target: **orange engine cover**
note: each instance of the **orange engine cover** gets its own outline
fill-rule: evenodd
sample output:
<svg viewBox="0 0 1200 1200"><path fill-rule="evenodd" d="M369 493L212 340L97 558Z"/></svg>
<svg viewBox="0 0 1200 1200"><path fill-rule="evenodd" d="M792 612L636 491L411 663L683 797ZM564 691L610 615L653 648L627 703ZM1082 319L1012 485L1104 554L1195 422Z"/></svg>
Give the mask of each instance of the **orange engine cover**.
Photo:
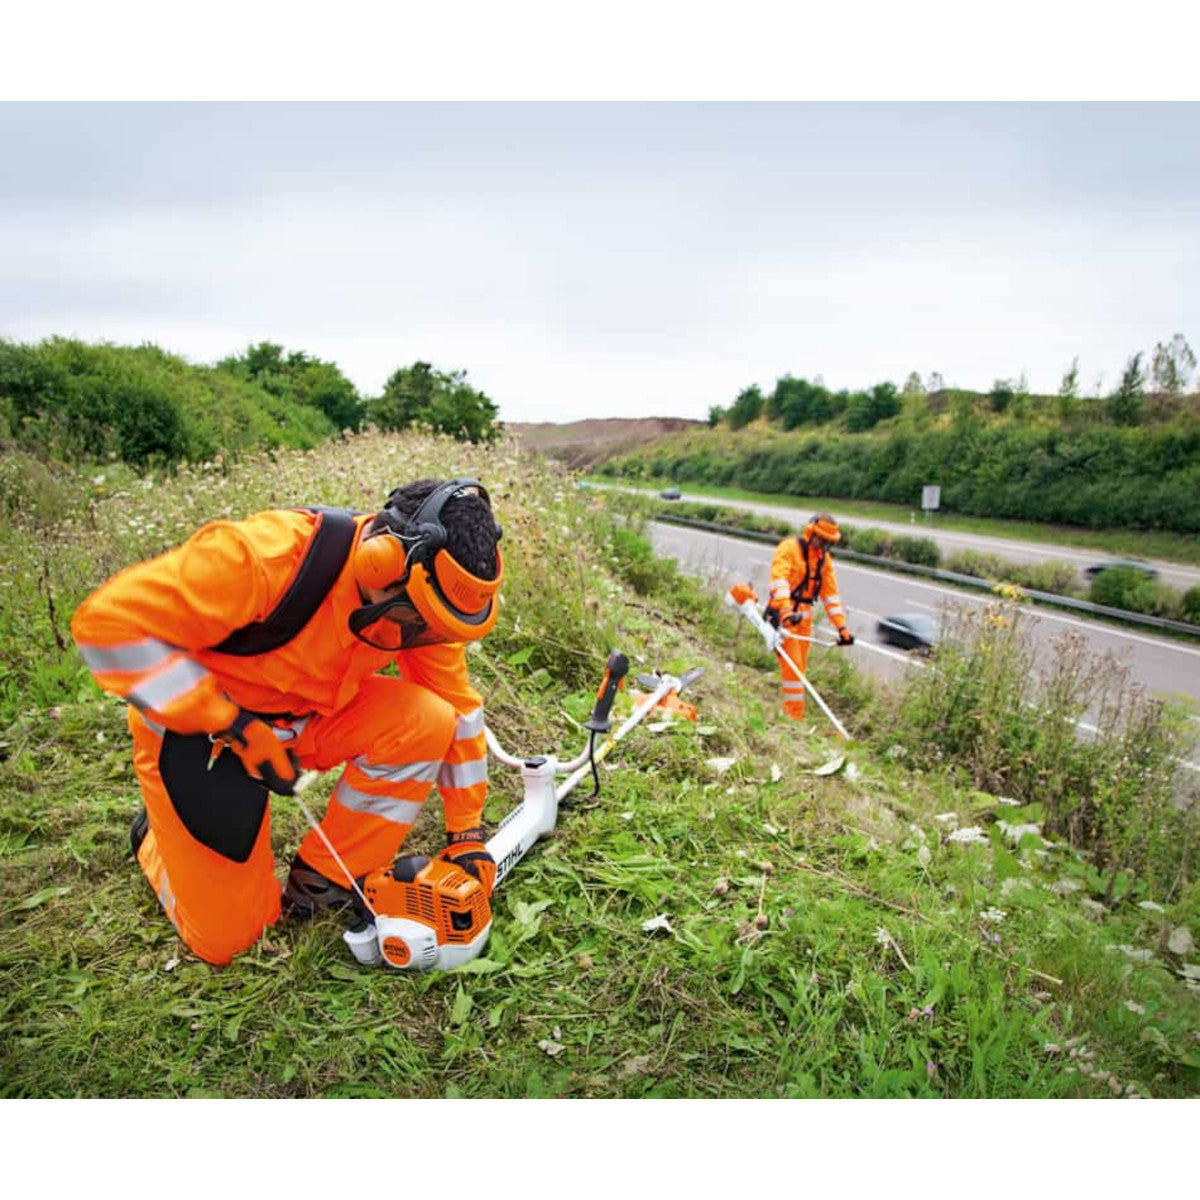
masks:
<svg viewBox="0 0 1200 1200"><path fill-rule="evenodd" d="M361 882L363 893L376 914L382 917L407 918L433 928L439 944L464 944L473 941L491 921L490 905L486 891L479 881L452 863L419 855L399 857L392 866L369 873Z"/></svg>

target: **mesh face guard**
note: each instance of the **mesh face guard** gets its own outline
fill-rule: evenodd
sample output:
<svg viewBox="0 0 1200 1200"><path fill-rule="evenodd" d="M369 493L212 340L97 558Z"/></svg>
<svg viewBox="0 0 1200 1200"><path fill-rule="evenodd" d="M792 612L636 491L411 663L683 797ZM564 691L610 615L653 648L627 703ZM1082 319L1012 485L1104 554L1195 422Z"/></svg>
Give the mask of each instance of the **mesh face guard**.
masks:
<svg viewBox="0 0 1200 1200"><path fill-rule="evenodd" d="M354 611L349 618L350 631L361 640L378 649L398 650L433 644L466 642L482 638L495 626L498 616L497 595L503 579L503 559L497 547L497 574L493 580L479 579L468 572L443 548L434 557L432 574L419 562L412 563L407 580L397 593L377 603L366 605Z"/></svg>
<svg viewBox="0 0 1200 1200"><path fill-rule="evenodd" d="M841 533L839 528L832 520L822 516L811 520L805 528L805 533L807 538L818 537L828 544L835 544L841 540Z"/></svg>

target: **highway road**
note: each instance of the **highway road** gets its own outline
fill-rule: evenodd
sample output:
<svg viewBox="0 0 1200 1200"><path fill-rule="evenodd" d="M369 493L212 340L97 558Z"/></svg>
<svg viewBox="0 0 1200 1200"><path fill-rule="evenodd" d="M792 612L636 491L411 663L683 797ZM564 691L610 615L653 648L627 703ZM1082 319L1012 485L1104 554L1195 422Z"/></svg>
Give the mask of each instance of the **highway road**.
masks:
<svg viewBox="0 0 1200 1200"><path fill-rule="evenodd" d="M938 544L944 556L967 549L996 554L1013 562L1034 563L1056 560L1075 564L1081 572L1088 566L1109 560L1114 556L1102 551L938 529L919 521L909 524L841 514L834 508L831 513L839 521L853 526L877 528L901 534L929 537ZM699 503L714 503L788 521L801 528L808 514L803 510L787 506L706 496L700 493L683 492L679 499ZM1161 581L1181 591L1200 584L1200 568L1158 560L1146 559L1159 570ZM649 495L644 489L620 487L635 494ZM586 486L611 486L590 484Z"/></svg>
<svg viewBox="0 0 1200 1200"><path fill-rule="evenodd" d="M856 637L889 652L882 655L857 646L835 652L849 654L862 673L889 680L914 667L910 656L881 642L874 627L881 616L915 612L938 618L947 605L976 605L989 603L989 597L964 592L938 584L843 561L836 563L837 577L850 629ZM1181 694L1194 700L1200 714L1200 647L1121 629L1040 608L1025 610L1026 627L1037 644L1043 646L1067 628L1083 635L1089 652L1097 655L1110 654L1129 668L1132 679L1160 695ZM734 582L749 581L761 597L767 597L772 546L722 535L653 522L646 529L657 554L675 559L683 569L704 579L712 588L724 591ZM1188 754L1193 766L1200 752ZM1199 739L1200 719L1195 718Z"/></svg>

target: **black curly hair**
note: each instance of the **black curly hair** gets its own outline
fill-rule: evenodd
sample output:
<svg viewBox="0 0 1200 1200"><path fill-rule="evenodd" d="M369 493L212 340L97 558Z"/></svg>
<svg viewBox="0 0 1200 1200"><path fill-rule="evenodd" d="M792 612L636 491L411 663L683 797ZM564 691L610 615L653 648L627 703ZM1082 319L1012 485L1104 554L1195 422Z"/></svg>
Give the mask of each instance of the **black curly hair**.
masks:
<svg viewBox="0 0 1200 1200"><path fill-rule="evenodd" d="M446 530L446 550L466 570L478 578L488 580L496 578L498 569L497 546L498 540L496 523L489 504L478 494L469 494L449 499L441 510L440 519ZM385 509L376 516L371 526L372 532L385 527L401 532L432 493L447 481L440 479L422 479L397 487L388 496ZM402 523L397 522L394 513L399 513Z"/></svg>

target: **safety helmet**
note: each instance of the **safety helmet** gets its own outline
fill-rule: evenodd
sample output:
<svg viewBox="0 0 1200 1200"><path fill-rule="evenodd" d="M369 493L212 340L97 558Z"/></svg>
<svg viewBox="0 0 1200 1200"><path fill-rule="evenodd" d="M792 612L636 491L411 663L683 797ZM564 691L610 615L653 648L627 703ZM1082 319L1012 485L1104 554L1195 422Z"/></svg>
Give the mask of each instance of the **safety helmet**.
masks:
<svg viewBox="0 0 1200 1200"><path fill-rule="evenodd" d="M841 540L840 530L834 518L828 513L823 512L813 516L804 529L804 536L806 540L817 537L830 544L835 544Z"/></svg>
<svg viewBox="0 0 1200 1200"><path fill-rule="evenodd" d="M381 601L358 608L350 617L351 632L379 648L396 649L440 642L462 642L483 638L494 626L498 617L498 594L503 578L503 560L497 544L495 576L489 580L473 575L446 550L447 532L439 517L448 501L475 494L490 508L490 499L485 488L477 480L464 478L438 484L409 519L394 505L395 491L385 507L366 530L354 552L353 567L357 582L366 590L400 590ZM367 635L366 630L384 619L397 628L381 638ZM493 520L496 542L503 536L501 526Z"/></svg>

